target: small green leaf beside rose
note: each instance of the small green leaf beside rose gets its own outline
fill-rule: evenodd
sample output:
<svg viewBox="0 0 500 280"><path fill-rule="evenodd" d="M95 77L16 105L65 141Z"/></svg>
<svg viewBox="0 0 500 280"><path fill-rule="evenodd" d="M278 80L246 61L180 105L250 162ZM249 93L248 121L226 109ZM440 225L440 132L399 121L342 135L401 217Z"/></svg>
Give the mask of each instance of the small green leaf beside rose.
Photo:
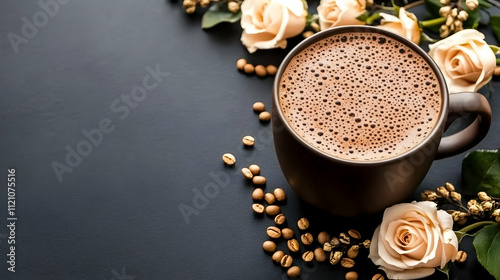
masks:
<svg viewBox="0 0 500 280"><path fill-rule="evenodd" d="M215 3L203 14L201 25L203 29L207 29L212 27L220 23L224 22L228 22L233 23L238 21L241 17L241 11L234 13L230 12L227 7L227 3L223 2Z"/></svg>
<svg viewBox="0 0 500 280"><path fill-rule="evenodd" d="M462 163L462 174L465 192L469 194L475 194L481 191L485 191L490 195L496 197L500 197L500 159L498 150L478 150L473 152L472 152L465 157Z"/></svg>
<svg viewBox="0 0 500 280"><path fill-rule="evenodd" d="M493 275L496 279L500 279L500 225L499 224L493 225L486 226L479 230L475 236L473 243L476 250L478 260L486 269L489 273Z"/></svg>

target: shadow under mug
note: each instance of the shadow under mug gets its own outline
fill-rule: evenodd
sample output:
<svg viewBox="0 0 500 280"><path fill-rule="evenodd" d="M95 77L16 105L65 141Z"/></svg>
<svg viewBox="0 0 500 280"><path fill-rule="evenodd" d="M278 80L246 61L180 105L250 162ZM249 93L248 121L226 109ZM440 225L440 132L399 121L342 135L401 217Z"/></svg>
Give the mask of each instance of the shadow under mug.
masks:
<svg viewBox="0 0 500 280"><path fill-rule="evenodd" d="M431 57L418 46L400 35L379 28L368 26L342 26L322 31L304 40L289 53L279 67L273 86L272 123L275 148L281 169L293 190L304 200L333 214L344 216L352 216L375 213L406 199L415 191L427 173L434 159L451 156L463 152L479 143L488 132L491 121L491 109L485 97L480 94L470 92L449 94L443 75ZM316 148L303 139L288 123L280 107L279 96L279 86L281 78L288 64L296 55L309 46L328 37L346 32L380 34L396 40L410 48L420 55L437 76L441 91L441 112L435 126L425 139L410 150L391 158L373 161L356 161L335 157ZM474 114L476 118L468 127L452 135L443 137L443 133L454 120L466 113Z"/></svg>

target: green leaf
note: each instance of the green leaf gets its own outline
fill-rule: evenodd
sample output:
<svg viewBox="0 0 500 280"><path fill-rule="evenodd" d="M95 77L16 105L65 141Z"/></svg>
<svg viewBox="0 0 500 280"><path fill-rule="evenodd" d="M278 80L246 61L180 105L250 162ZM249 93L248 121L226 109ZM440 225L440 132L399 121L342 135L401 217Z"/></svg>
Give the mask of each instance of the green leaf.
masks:
<svg viewBox="0 0 500 280"><path fill-rule="evenodd" d="M496 36L499 41L500 39L500 15L491 15L490 18L490 25L491 25Z"/></svg>
<svg viewBox="0 0 500 280"><path fill-rule="evenodd" d="M227 2L220 2L212 4L210 7L204 14L202 18L202 28L207 29L212 27L222 22L228 22L233 23L238 21L241 17L241 11L234 13L230 12L227 8Z"/></svg>
<svg viewBox="0 0 500 280"><path fill-rule="evenodd" d="M370 13L366 10L355 18L360 21L366 22L370 15Z"/></svg>
<svg viewBox="0 0 500 280"><path fill-rule="evenodd" d="M474 239L473 244L476 250L478 260L495 279L500 279L500 237L500 224L485 226L475 235Z"/></svg>
<svg viewBox="0 0 500 280"><path fill-rule="evenodd" d="M500 197L500 167L499 150L478 150L468 154L464 159L462 163L462 177L466 194L475 195L480 191L484 191L494 197Z"/></svg>
<svg viewBox="0 0 500 280"><path fill-rule="evenodd" d="M481 7L485 9L489 9L491 7L491 3L490 5L487 1L483 0L479 0L478 3L479 3L479 7Z"/></svg>
<svg viewBox="0 0 500 280"><path fill-rule="evenodd" d="M307 14L306 19L306 26L310 26L312 22L318 22L319 18L319 15L317 14Z"/></svg>
<svg viewBox="0 0 500 280"><path fill-rule="evenodd" d="M428 35L422 31L421 33L421 37L420 42L423 43L423 42L434 43L438 41L438 40L432 38Z"/></svg>
<svg viewBox="0 0 500 280"><path fill-rule="evenodd" d="M493 53L497 54L500 49L500 47L493 45L489 45L491 50L493 51Z"/></svg>
<svg viewBox="0 0 500 280"><path fill-rule="evenodd" d="M436 267L437 270L445 274L446 274L448 280L449 278L449 272L451 268L451 263L449 262L444 266L446 267L440 268L441 267Z"/></svg>
<svg viewBox="0 0 500 280"><path fill-rule="evenodd" d="M432 19L441 17L441 15L439 13L439 9L443 6L440 2L439 0L425 0L424 2L426 10L426 12L424 18L427 19Z"/></svg>

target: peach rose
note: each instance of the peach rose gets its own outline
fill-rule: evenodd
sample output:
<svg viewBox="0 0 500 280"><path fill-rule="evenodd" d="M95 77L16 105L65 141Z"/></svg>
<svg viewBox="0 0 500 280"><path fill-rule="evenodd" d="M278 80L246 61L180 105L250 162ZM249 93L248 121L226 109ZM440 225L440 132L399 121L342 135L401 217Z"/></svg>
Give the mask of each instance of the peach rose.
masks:
<svg viewBox="0 0 500 280"><path fill-rule="evenodd" d="M384 271L390 279L415 279L425 277L434 273L436 267L444 267L450 260L454 262L458 249L458 240L452 228L453 222L451 215L443 210L437 210L437 206L434 202L422 201L423 202L404 203L395 205L386 209L384 213L382 222L374 233L370 250L369 258Z"/></svg>
<svg viewBox="0 0 500 280"><path fill-rule="evenodd" d="M496 64L496 58L494 53L489 46L484 40L485 36L480 32L474 29L465 29L452 35L433 44L429 45L429 54L434 60L444 75L450 93L456 93L466 91L476 92L487 83L491 80Z"/></svg>
<svg viewBox="0 0 500 280"><path fill-rule="evenodd" d="M381 23L378 27L391 31L405 37L410 40L416 44L419 44L421 36L421 30L418 24L418 21L416 17L413 13L406 12L404 8L399 8L399 17L392 15L384 13L379 13L382 18Z"/></svg>
<svg viewBox="0 0 500 280"><path fill-rule="evenodd" d="M241 27L244 29L240 40L250 53L254 53L257 49L286 48L287 43L286 39L300 34L305 29L307 12L303 0L245 0L241 5Z"/></svg>
<svg viewBox="0 0 500 280"><path fill-rule="evenodd" d="M320 4L317 8L318 13L319 17L320 29L324 30L332 27L348 25L364 25L365 22L355 19L366 10L366 0L321 0Z"/></svg>

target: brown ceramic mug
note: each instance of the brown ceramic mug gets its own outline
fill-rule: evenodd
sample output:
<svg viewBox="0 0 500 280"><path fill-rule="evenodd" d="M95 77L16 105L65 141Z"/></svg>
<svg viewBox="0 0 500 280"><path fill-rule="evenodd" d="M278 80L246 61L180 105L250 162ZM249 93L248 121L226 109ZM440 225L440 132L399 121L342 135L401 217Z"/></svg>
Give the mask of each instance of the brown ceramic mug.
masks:
<svg viewBox="0 0 500 280"><path fill-rule="evenodd" d="M420 47L403 37L388 31L368 26L343 26L322 31L304 40L289 53L280 66L273 85L273 132L275 148L281 168L289 184L302 199L331 213L343 216L351 216L378 212L409 197L419 185L428 171L434 159L455 155L472 147L484 138L489 128L491 120L491 110L487 100L482 95L475 93L459 93L449 94L444 78L435 62ZM419 108L414 111L435 112L424 125L428 127L424 136L416 133L410 119L423 117L416 113L402 117L394 112L404 109L411 111L412 107L408 108L398 107L399 95L414 99ZM450 123L462 114L472 114L477 117L469 126L455 134L443 138L443 133ZM395 106L383 110L379 108L367 108L372 100L377 98ZM398 140L388 143L382 142L386 136L414 141L400 149ZM394 128L408 126L406 131L391 134L393 130L386 133L384 129ZM411 88L404 85L408 80L420 82ZM402 65L396 74L385 69ZM351 53L352 57L342 56L337 52ZM343 108L336 113L330 113L338 106ZM394 122L379 120L392 118L395 113ZM370 59L374 60L370 65L362 64ZM343 103L360 104L360 106L348 106ZM353 78L362 72L364 78ZM380 147L377 152L370 145ZM368 56L362 60L365 50ZM423 81L430 76L431 82ZM386 44L382 48L375 44ZM378 68L380 72L369 72ZM374 156L361 156L366 153ZM396 82L390 83L395 76Z"/></svg>

